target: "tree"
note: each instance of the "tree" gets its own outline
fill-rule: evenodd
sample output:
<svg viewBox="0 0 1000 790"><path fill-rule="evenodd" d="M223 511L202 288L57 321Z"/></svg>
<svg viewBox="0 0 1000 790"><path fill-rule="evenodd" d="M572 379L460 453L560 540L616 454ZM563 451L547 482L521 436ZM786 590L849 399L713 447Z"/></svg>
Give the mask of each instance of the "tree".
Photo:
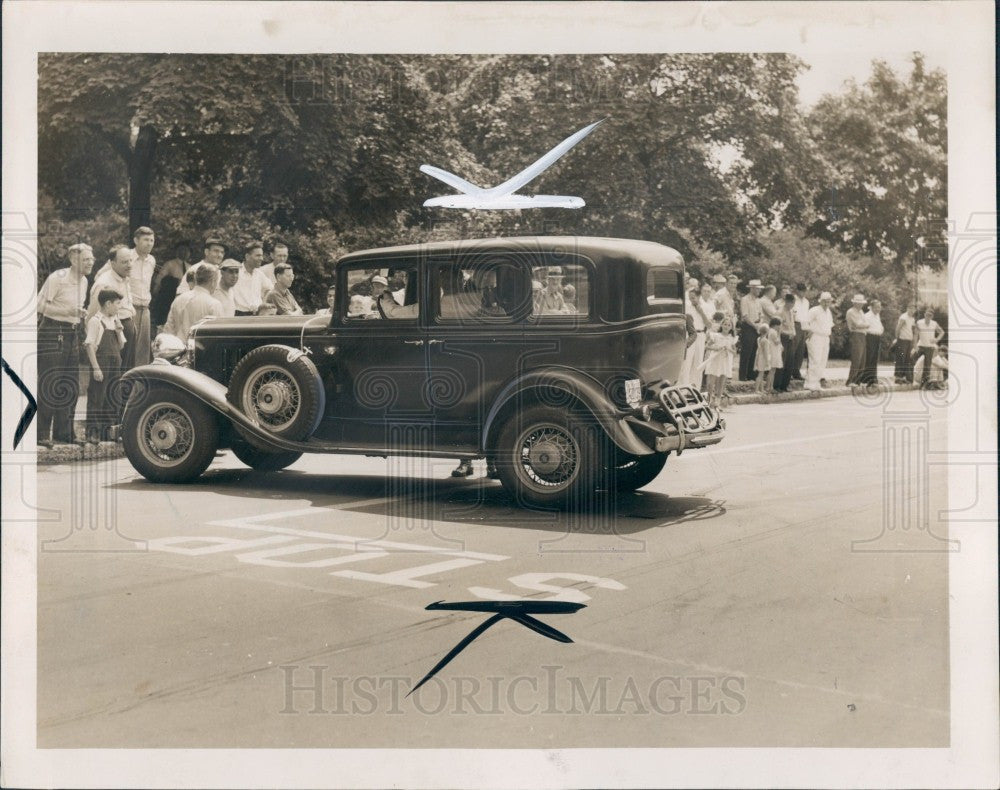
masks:
<svg viewBox="0 0 1000 790"><path fill-rule="evenodd" d="M41 160L67 140L91 134L124 162L128 181L127 197L130 234L137 226L150 224L151 192L158 154L164 146L175 148L203 143L206 139L251 138L271 133L282 124L297 124L297 118L290 108L279 73L273 72L274 61L264 56L231 57L202 55L108 54L50 53L39 56L39 154Z"/></svg>
<svg viewBox="0 0 1000 790"><path fill-rule="evenodd" d="M813 137L822 143L821 150L832 181L817 194L815 206L823 216L809 226L809 232L847 249L860 252L888 265L897 272L907 271L916 262L939 266L945 262L947 206L947 98L945 74L938 70L926 71L922 56L915 52L909 77L901 79L884 62L874 61L872 77L861 87L851 82L844 94L825 96L811 112L808 121Z"/></svg>
<svg viewBox="0 0 1000 790"><path fill-rule="evenodd" d="M467 75L464 80L448 79L458 64L440 60L435 84L441 86L441 100L451 109L462 146L478 167L444 159L433 162L471 180L496 183L518 171L571 132L602 117L606 123L523 191L583 195L588 206L579 212L559 211L500 217L500 224L506 231L533 230L550 218L565 229L580 233L644 238L664 242L690 254L689 237L734 261L759 250L756 233L776 222L797 223L812 213L810 175L817 164L797 106L795 77L803 64L787 55L716 54L712 55L494 56L463 58Z"/></svg>

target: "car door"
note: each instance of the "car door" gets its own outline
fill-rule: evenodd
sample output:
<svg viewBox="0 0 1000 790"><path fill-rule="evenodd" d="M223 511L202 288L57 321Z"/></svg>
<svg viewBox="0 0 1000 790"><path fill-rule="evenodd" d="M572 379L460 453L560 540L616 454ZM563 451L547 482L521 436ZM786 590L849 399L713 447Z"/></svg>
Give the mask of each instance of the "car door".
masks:
<svg viewBox="0 0 1000 790"><path fill-rule="evenodd" d="M432 441L433 410L428 407L424 396L429 370L421 296L423 271L417 260L405 261L373 261L355 264L338 274L342 295L332 397L328 398L325 435L337 439L344 445L401 452L426 450ZM378 277L390 282L379 294L366 293L358 285L375 281L375 289L379 288Z"/></svg>

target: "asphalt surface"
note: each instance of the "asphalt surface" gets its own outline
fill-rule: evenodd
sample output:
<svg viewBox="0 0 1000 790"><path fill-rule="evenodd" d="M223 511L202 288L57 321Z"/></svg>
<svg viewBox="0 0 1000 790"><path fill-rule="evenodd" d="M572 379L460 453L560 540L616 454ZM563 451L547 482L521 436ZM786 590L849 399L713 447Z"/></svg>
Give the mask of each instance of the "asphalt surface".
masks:
<svg viewBox="0 0 1000 790"><path fill-rule="evenodd" d="M532 513L517 509L498 483L482 478L450 479L451 462L310 456L281 473L252 473L227 452L195 485L159 486L144 482L124 459L39 468L40 524L38 608L38 747L305 747L947 746L949 737L948 561L945 526L936 515L947 508L947 477L931 461L946 445L945 407L930 393L907 392L862 402L849 398L734 408L723 444L673 457L653 484L582 514ZM425 610L432 602L520 599L584 602L578 613L536 615L574 641L561 644L508 619L493 625L411 697L406 692L489 614Z"/></svg>

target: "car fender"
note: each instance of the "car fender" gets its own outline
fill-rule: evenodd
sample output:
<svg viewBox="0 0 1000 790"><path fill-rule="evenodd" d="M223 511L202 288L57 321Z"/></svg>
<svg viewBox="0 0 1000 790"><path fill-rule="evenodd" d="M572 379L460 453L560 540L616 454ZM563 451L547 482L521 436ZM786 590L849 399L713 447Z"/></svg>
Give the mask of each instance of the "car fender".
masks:
<svg viewBox="0 0 1000 790"><path fill-rule="evenodd" d="M153 363L130 369L122 376L122 380L128 382L133 390L128 399L141 398L142 387L160 384L176 387L199 399L221 416L252 434L260 442L262 449L303 452L303 443L284 439L272 433L229 403L226 398L227 388L221 383L201 372L185 367Z"/></svg>
<svg viewBox="0 0 1000 790"><path fill-rule="evenodd" d="M588 375L572 368L557 367L539 371L532 371L509 382L495 399L484 422L480 440L482 448L488 447L488 439L502 409L513 400L529 392L541 393L540 401L556 407L568 405L570 399L574 399L582 404L600 425L614 444L622 450L633 455L648 455L655 452L641 440L627 423L624 415L611 404L600 383Z"/></svg>

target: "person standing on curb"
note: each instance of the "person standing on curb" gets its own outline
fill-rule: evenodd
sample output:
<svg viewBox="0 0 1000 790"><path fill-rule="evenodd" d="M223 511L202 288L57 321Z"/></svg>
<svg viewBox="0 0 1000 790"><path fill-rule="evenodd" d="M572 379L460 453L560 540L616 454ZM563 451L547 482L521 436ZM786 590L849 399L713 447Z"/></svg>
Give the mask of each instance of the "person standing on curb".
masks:
<svg viewBox="0 0 1000 790"><path fill-rule="evenodd" d="M762 282L758 279L752 279L747 283L749 291L740 301L740 320L739 341L740 347L739 380L745 381L755 380L754 363L757 348L758 334L757 326L762 322L763 312L759 297L762 290Z"/></svg>
<svg viewBox="0 0 1000 790"><path fill-rule="evenodd" d="M916 322L915 327L917 335L917 346L913 358L915 364L916 360L923 357L924 362L921 374L921 387L926 386L929 380L935 351L940 341L944 335L944 331L934 319L934 310L929 307L924 310L924 317Z"/></svg>
<svg viewBox="0 0 1000 790"><path fill-rule="evenodd" d="M54 443L74 443L73 417L79 394L79 326L86 313L83 307L87 292L87 277L93 269L94 257L91 245L81 243L70 246L67 252L69 266L55 270L45 280L38 294L37 375L38 382L37 441L40 446L49 447Z"/></svg>
<svg viewBox="0 0 1000 790"><path fill-rule="evenodd" d="M90 381L87 392L86 436L89 442L96 444L102 441L114 440L112 433L116 418L122 356L121 352L126 342L118 312L123 295L115 290L105 288L97 294L98 310L88 321L84 344L91 369Z"/></svg>
<svg viewBox="0 0 1000 790"><path fill-rule="evenodd" d="M881 309L881 303L877 298L870 301L869 310L865 315L867 325L866 334L865 365L859 377L859 383L871 386L877 384L878 378L877 368L881 347L881 342L884 330L880 315Z"/></svg>
<svg viewBox="0 0 1000 790"><path fill-rule="evenodd" d="M810 304L806 294L807 289L805 283L797 283L796 288L796 294L794 298L794 316L795 338L791 354L791 371L790 380L803 380L801 370L805 355L806 346L804 326L810 309Z"/></svg>
<svg viewBox="0 0 1000 790"><path fill-rule="evenodd" d="M862 294L855 294L851 301L851 307L847 310L845 315L849 336L850 367L846 384L852 386L860 383L860 377L865 365L865 356L867 325L867 318L862 308L867 302Z"/></svg>
<svg viewBox="0 0 1000 790"><path fill-rule="evenodd" d="M899 317L897 321L894 354L894 379L897 384L913 383L913 371L911 361L911 354L913 343L913 335L916 322L914 318L915 308L913 304L908 304L905 310Z"/></svg>
<svg viewBox="0 0 1000 790"><path fill-rule="evenodd" d="M820 294L819 304L811 308L808 314L805 328L808 353L808 366L804 389L811 391L819 391L822 387L821 382L824 375L829 353L830 336L833 326L833 317L830 307L832 296L829 292L825 291Z"/></svg>
<svg viewBox="0 0 1000 790"><path fill-rule="evenodd" d="M776 392L787 392L793 371L793 355L797 331L794 309L795 305L795 297L789 292L784 298L779 316L781 321L780 330L780 337L782 349L781 357L783 361L783 365L776 376L774 385Z"/></svg>

